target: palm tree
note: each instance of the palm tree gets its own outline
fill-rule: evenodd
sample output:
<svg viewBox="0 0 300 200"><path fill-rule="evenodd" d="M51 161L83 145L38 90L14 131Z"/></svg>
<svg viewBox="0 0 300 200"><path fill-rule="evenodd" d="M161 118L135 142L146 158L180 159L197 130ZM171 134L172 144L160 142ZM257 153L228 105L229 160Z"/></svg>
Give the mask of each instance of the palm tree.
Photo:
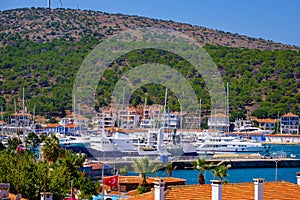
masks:
<svg viewBox="0 0 300 200"><path fill-rule="evenodd" d="M30 147L35 148L40 145L41 141L41 140L38 135L32 132L30 133L29 133L27 137L25 139L25 145L26 147L28 146L32 146Z"/></svg>
<svg viewBox="0 0 300 200"><path fill-rule="evenodd" d="M142 177L143 178L141 186L148 186L148 184L146 180L146 173L149 172L154 173L159 169L160 165L161 164L155 164L153 161L152 163L148 157L144 157L140 160L138 160L134 158L133 161L134 161L133 166L134 170L139 173L140 177Z"/></svg>
<svg viewBox="0 0 300 200"><path fill-rule="evenodd" d="M211 163L207 163L205 158L198 158L193 164L194 169L198 169L200 172L198 178L199 185L200 184L205 184L205 178L203 174L204 171L210 169L211 165Z"/></svg>
<svg viewBox="0 0 300 200"><path fill-rule="evenodd" d="M228 176L227 171L229 167L229 166L220 165L220 166L215 167L212 171L212 172L215 177L219 177L219 179L221 182L224 180L222 179Z"/></svg>
<svg viewBox="0 0 300 200"><path fill-rule="evenodd" d="M172 177L172 174L173 170L174 170L178 167L176 166L173 167L173 163L171 162L169 162L165 164L165 169L169 176L170 177Z"/></svg>
<svg viewBox="0 0 300 200"><path fill-rule="evenodd" d="M128 167L126 166L123 167L119 169L121 170L119 170L121 175L128 175Z"/></svg>
<svg viewBox="0 0 300 200"><path fill-rule="evenodd" d="M52 164L56 162L56 161L59 157L63 157L64 153L64 150L60 147L59 142L55 135L50 135L52 136L45 139L43 147L41 149L43 158L49 163Z"/></svg>

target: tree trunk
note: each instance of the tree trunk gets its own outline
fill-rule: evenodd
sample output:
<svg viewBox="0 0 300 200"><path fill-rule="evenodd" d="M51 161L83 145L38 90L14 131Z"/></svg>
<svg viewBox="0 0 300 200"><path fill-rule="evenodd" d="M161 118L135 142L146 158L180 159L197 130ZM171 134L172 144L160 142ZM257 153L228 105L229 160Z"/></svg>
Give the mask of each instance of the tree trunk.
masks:
<svg viewBox="0 0 300 200"><path fill-rule="evenodd" d="M198 177L198 180L199 184L205 184L205 179L203 174L201 172Z"/></svg>

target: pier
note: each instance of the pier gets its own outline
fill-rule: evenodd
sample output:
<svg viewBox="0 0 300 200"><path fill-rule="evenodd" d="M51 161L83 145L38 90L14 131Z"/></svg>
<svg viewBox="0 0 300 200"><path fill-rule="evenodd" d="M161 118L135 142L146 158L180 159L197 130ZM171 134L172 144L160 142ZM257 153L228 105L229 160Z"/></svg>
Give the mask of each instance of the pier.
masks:
<svg viewBox="0 0 300 200"><path fill-rule="evenodd" d="M224 166L230 165L232 169L245 168L272 168L277 166L278 168L299 167L300 167L300 159L299 159L280 158L282 159L223 159L217 160L215 159L211 160L207 160L208 164L209 162L213 163L212 167L220 165L226 165ZM177 166L177 169L192 169L193 166L191 161L177 161L172 163L174 164L172 165Z"/></svg>
<svg viewBox="0 0 300 200"><path fill-rule="evenodd" d="M235 158L229 159L228 158L222 159L218 159L214 158L212 159L207 159L207 163L212 163L212 167L218 166L221 165L226 165L224 166L230 165L231 170L232 169L247 168L273 168L277 166L279 168L287 168L300 167L300 159L282 158L270 158L266 159L258 158L247 158L233 159ZM181 160L171 161L176 168L177 169L188 169L193 169L193 163L196 159L192 160ZM132 167L133 161L110 161L105 163L110 165L117 169L122 167L127 166L129 171L131 171L134 169ZM157 163L161 163L163 167L164 163L164 162L157 161Z"/></svg>

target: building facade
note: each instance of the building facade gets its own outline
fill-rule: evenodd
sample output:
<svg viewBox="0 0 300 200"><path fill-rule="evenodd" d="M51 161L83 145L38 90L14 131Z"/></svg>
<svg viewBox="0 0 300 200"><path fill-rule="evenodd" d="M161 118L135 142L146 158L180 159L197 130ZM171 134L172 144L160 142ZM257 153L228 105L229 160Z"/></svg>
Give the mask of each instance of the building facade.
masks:
<svg viewBox="0 0 300 200"><path fill-rule="evenodd" d="M283 134L299 134L299 116L292 114L293 113L288 113L288 114L281 116L280 121L280 133Z"/></svg>

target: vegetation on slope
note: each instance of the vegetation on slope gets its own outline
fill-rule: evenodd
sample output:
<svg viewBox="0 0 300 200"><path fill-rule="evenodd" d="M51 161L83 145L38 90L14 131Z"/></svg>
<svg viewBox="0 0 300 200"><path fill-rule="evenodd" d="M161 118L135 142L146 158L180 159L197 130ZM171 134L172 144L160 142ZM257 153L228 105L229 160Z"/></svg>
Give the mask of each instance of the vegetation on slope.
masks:
<svg viewBox="0 0 300 200"><path fill-rule="evenodd" d="M0 35L3 45L0 49L0 93L1 91L0 102L5 111L13 112L14 108L14 98L21 105L22 88L25 88L26 104L31 112L35 106L36 114L51 116L65 116L65 109L71 109L72 103L71 98L74 78L85 56L100 42L109 35L130 27L159 25L180 30L184 33L189 34L191 30L198 30L200 35L205 28L192 26L188 29L188 25L173 22L123 15L113 15L102 12L66 10L61 9L52 10L40 9L20 9L1 12L1 31ZM239 48L208 44L204 46L217 65L223 77L224 83L229 82L230 94L231 118L246 116L248 110L255 116L276 118L278 114L292 112L300 115L300 96L299 92L300 84L300 53L296 50L274 50L278 44L264 41L263 46L260 40L253 39L249 45L244 45L236 39L245 37L236 35L235 40L238 47L250 47L248 48ZM180 57L167 52L149 49L144 49L126 54L119 58L106 70L97 88L97 107L107 106L110 102L110 98L115 84L126 72L135 67L148 62L168 65L179 71L190 83L197 94L198 99L202 99L202 107L204 111L208 111L210 107L210 99L203 80L200 74L195 72L194 68ZM148 98L148 104L158 103L163 105L164 95L164 87L156 84L151 84L139 88L132 96L130 103L136 106L144 103L144 97ZM175 96L171 93L168 100L170 110L179 111L179 103ZM211 30L210 34L215 33L215 37L221 40L234 35ZM279 45L278 48L287 49L294 49L286 45ZM91 30L100 31L102 35L92 34ZM114 25L107 33L107 24ZM208 36L205 43L214 43ZM19 21L13 24L17 15ZM252 49L251 48L261 48L265 50ZM60 20L62 23L53 23ZM94 24L99 21L98 27ZM32 28L27 30L28 26Z"/></svg>

